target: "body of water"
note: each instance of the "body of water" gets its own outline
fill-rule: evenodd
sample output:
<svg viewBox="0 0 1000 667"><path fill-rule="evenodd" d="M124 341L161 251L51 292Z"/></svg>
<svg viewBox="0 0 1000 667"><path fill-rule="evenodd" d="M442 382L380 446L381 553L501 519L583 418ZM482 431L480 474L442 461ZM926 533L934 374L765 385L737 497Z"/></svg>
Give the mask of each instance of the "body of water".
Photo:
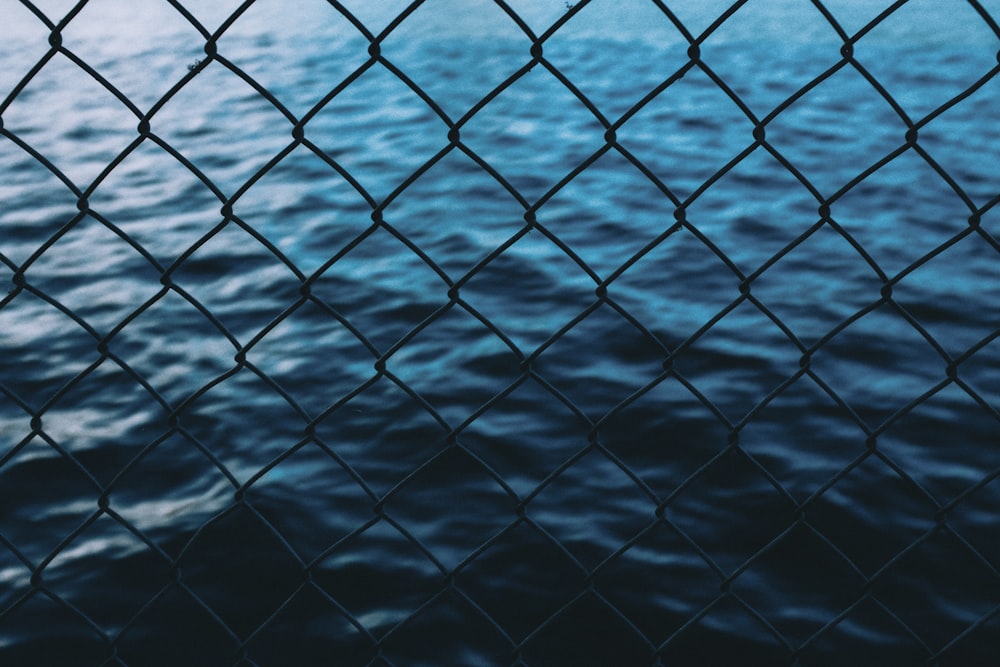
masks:
<svg viewBox="0 0 1000 667"><path fill-rule="evenodd" d="M998 5L912 0L873 27L878 2L750 0L717 25L729 3L614 2L507 2L518 21L494 2L425 1L396 24L406 2L309 3L256 2L227 24L238 3L188 2L184 13L167 2L0 3L0 272L9 283L0 306L0 655L5 665L270 665L993 664L1000 632L1000 482L1000 234Z"/></svg>

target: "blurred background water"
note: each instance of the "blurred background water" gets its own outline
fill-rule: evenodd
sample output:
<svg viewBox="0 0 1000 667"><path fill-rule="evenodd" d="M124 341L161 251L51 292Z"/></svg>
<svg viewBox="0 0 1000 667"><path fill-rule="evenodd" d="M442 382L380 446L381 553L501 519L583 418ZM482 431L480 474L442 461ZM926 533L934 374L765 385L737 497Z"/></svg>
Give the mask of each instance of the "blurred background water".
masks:
<svg viewBox="0 0 1000 667"><path fill-rule="evenodd" d="M998 3L912 0L869 30L884 6L858 0L794 0L750 0L717 25L729 2L665 2L688 37L652 2L507 2L522 26L492 2L428 0L394 25L407 2L343 2L353 21L325 2L255 2L220 32L212 58L197 27L166 1L6 2L0 5L0 270L10 282L0 308L0 648L6 664L635 664L668 663L811 664L991 664L1000 632L1000 541L996 539L1000 429L1000 254ZM239 3L194 1L183 5L209 35L221 29ZM566 18L533 59L530 40ZM840 54L845 37L858 34L850 64ZM690 66L689 41L698 38L700 66Z"/></svg>

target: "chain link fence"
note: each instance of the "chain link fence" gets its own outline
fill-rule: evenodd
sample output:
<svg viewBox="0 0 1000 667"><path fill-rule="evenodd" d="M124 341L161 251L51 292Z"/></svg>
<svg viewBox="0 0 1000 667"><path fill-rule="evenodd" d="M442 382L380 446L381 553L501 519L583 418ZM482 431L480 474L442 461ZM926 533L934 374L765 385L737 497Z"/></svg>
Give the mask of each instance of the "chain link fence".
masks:
<svg viewBox="0 0 1000 667"><path fill-rule="evenodd" d="M0 4L7 37L0 88L0 262L9 284L0 305L0 654L5 665L878 664L994 664L1000 635L1000 485L1000 319L998 9L981 2L766 0L708 3L658 1L340 3L46 2Z"/></svg>

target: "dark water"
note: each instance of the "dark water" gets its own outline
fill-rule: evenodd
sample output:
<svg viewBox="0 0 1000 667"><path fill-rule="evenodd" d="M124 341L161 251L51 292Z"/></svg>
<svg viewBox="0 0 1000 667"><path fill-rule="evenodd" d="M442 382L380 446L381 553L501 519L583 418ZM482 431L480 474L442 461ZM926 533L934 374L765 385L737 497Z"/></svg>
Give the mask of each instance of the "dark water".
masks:
<svg viewBox="0 0 1000 667"><path fill-rule="evenodd" d="M701 43L702 67L688 67L688 42L652 3L590 3L544 43L544 58L469 118L467 111L532 60L530 39L491 2L426 2L380 43L381 63L370 59L366 37L325 3L256 3L218 39L219 60L206 60L203 35L166 3L89 2L62 31L62 46L102 75L150 120L143 140L137 115L60 51L11 97L25 75L50 52L49 29L18 2L1 4L0 260L10 282L0 312L0 652L8 665L270 665L993 664L1000 641L1000 540L996 538L1000 460L1000 242L998 35L969 3L912 1L856 42L852 65L841 58L841 38L810 2L752 0ZM566 3L508 3L538 35L567 13ZM671 3L692 35L702 34L727 3ZM851 35L883 8L847 0L824 3ZM374 34L404 8L404 2L349 6ZM189 10L213 32L236 6L193 2ZM839 62L843 66L789 105L790 95ZM72 3L37 3L55 23ZM641 107L635 105L680 69L685 74ZM436 111L385 65L387 61L435 102ZM281 110L226 65L240 69L273 96ZM573 82L596 116L545 64ZM711 76L718 76L745 105L743 111ZM878 79L898 110L860 73Z"/></svg>

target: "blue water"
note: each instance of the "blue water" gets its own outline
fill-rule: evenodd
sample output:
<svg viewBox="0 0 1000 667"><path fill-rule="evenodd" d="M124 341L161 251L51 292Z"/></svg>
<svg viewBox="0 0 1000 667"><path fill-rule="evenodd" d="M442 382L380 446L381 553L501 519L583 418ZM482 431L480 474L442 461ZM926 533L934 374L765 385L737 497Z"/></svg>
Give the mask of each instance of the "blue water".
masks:
<svg viewBox="0 0 1000 667"><path fill-rule="evenodd" d="M667 2L681 30L652 2L507 2L521 26L494 3L429 0L394 25L406 2L346 3L355 23L325 3L255 2L204 49L238 2L186 2L201 30L167 2L90 1L49 39L73 2L35 2L39 16L9 0L0 4L0 271L9 282L0 306L0 654L4 665L270 665L993 664L1000 635L1000 482L1000 234L998 4L911 0L871 30L865 27L885 8L857 0L824 1L836 27L807 0L751 0L718 25L727 2ZM526 30L545 37L539 59Z"/></svg>

